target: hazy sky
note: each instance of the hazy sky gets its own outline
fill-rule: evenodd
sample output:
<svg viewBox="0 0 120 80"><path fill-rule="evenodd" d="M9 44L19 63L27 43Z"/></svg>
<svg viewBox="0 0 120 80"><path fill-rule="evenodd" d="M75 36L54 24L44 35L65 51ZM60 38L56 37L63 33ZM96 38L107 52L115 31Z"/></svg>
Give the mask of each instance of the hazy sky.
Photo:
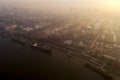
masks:
<svg viewBox="0 0 120 80"><path fill-rule="evenodd" d="M85 8L83 7L92 8L94 9L95 8L105 9L112 10L116 10L120 9L120 0L0 0L0 4L1 2L4 6L6 3L7 7L9 4L9 6L13 6L26 7L36 9L47 9L45 10L50 9L57 9L55 10L60 9L75 8Z"/></svg>

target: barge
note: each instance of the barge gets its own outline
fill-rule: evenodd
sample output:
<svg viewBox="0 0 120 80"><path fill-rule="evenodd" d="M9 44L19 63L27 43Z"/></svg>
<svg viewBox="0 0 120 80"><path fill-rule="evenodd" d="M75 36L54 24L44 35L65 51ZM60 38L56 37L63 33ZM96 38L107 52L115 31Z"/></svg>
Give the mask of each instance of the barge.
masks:
<svg viewBox="0 0 120 80"><path fill-rule="evenodd" d="M22 39L16 38L11 38L11 40L21 44L26 44L26 43L25 39L21 38Z"/></svg>
<svg viewBox="0 0 120 80"><path fill-rule="evenodd" d="M104 68L100 66L94 65L96 64L91 63L87 62L89 63L85 63L85 67L95 72L104 77L105 80L114 80L114 78L113 74L109 72L109 70Z"/></svg>
<svg viewBox="0 0 120 80"><path fill-rule="evenodd" d="M51 47L48 45L47 44L43 44L33 43L32 48L46 52L51 53Z"/></svg>

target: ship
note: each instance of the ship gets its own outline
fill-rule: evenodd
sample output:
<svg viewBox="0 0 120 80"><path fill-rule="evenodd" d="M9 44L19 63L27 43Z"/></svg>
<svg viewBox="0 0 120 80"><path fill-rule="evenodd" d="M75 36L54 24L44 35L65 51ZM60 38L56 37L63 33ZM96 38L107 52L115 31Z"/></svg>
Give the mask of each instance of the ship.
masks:
<svg viewBox="0 0 120 80"><path fill-rule="evenodd" d="M87 62L86 64L85 62L85 67L95 72L104 77L105 80L114 80L114 77L112 73L108 71L110 70L103 68L102 68L99 66L92 63Z"/></svg>
<svg viewBox="0 0 120 80"><path fill-rule="evenodd" d="M51 53L51 47L49 45L45 44L43 44L33 43L32 48L40 50L46 52Z"/></svg>
<svg viewBox="0 0 120 80"><path fill-rule="evenodd" d="M26 43L25 39L21 38L20 39L18 38L11 38L11 40L21 44L26 44Z"/></svg>

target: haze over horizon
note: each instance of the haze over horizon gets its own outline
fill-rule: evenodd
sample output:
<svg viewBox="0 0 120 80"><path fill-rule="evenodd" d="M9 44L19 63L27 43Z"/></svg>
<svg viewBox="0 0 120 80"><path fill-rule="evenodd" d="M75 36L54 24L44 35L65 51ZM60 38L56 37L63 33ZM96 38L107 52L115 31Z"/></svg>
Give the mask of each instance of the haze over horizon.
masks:
<svg viewBox="0 0 120 80"><path fill-rule="evenodd" d="M119 3L120 5L120 1L118 0L0 0L1 6L16 7L18 7L29 8L33 10L37 10L38 12L38 10L47 11L65 11L70 9L71 8L72 8L77 11L78 10L87 8L86 9L90 8L88 9L97 9L106 11L119 12L120 7Z"/></svg>

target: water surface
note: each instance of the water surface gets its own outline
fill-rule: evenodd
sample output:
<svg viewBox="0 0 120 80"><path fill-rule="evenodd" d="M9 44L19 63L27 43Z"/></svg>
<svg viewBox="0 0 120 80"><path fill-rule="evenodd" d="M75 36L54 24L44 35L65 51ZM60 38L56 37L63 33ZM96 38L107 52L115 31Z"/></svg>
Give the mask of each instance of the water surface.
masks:
<svg viewBox="0 0 120 80"><path fill-rule="evenodd" d="M1 73L0 78L3 79L15 79L20 80L22 79L37 80L35 79L40 80L105 80L101 76L90 70L85 68L84 65L84 60L80 59L81 58L73 57L69 58L65 55L66 51L61 50L57 49L54 49L52 54L50 55L41 51L37 51L33 49L23 46L12 41L8 39L4 38L0 38L0 75Z"/></svg>

